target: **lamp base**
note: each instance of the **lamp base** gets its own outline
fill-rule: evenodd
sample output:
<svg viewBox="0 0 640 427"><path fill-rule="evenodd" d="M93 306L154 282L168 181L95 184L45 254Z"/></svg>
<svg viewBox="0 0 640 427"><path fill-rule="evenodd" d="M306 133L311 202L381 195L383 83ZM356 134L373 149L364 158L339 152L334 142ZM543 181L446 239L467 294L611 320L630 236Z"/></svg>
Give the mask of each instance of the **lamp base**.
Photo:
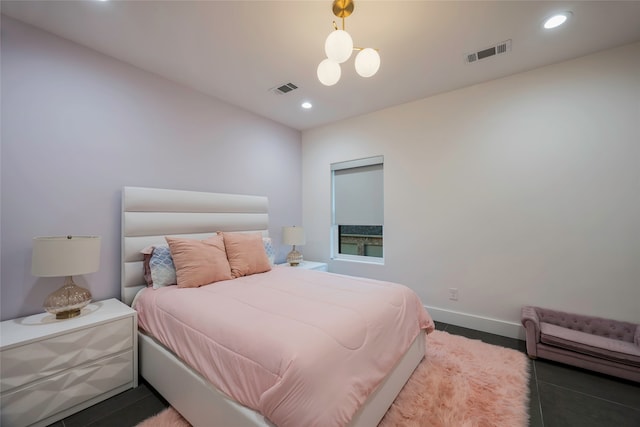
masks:
<svg viewBox="0 0 640 427"><path fill-rule="evenodd" d="M295 245L294 245L292 250L287 256L287 263L288 263L292 266L296 266L300 264L303 260L303 255L295 249Z"/></svg>
<svg viewBox="0 0 640 427"><path fill-rule="evenodd" d="M48 296L43 306L47 312L56 315L56 319L66 319L75 317L81 315L81 309L90 303L92 298L91 294L87 289L77 286L73 281L72 276L67 276L65 283L62 287Z"/></svg>
<svg viewBox="0 0 640 427"><path fill-rule="evenodd" d="M81 312L81 309L72 309L74 310L70 310L56 313L56 319L60 320L61 319L67 319L79 316Z"/></svg>

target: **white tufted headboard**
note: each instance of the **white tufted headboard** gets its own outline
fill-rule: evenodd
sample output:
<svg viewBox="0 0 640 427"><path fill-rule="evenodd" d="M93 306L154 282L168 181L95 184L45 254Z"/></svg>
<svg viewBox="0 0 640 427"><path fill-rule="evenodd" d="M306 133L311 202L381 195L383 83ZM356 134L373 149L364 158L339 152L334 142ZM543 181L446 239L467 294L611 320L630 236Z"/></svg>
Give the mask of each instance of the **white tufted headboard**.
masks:
<svg viewBox="0 0 640 427"><path fill-rule="evenodd" d="M264 237L268 236L268 198L263 196L242 195L136 187L123 187L122 199L121 298L123 302L130 305L137 292L146 285L144 278L142 249L152 244L166 244L164 237L168 235L202 239L211 236L217 231L246 231L261 232Z"/></svg>

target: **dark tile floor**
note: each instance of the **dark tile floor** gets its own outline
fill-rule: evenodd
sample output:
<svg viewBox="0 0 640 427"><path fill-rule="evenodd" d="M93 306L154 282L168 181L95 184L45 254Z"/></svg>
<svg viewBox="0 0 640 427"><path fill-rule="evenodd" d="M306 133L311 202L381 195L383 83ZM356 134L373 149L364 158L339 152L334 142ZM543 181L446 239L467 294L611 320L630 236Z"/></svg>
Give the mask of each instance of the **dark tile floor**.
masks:
<svg viewBox="0 0 640 427"><path fill-rule="evenodd" d="M564 365L539 359L531 362L530 393L530 427L640 427L640 384L630 382ZM133 426L163 409L169 404L143 380L138 388L127 391L56 423L51 427L109 427L113 426L124 427ZM444 323L436 322L437 329L493 344L526 352L524 341L491 334Z"/></svg>

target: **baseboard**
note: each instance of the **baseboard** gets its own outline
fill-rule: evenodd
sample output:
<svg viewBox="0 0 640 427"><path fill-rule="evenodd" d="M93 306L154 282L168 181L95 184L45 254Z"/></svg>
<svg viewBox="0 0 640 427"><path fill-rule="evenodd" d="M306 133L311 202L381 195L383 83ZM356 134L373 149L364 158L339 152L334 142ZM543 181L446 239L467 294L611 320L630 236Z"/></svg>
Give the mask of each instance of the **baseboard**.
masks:
<svg viewBox="0 0 640 427"><path fill-rule="evenodd" d="M437 308L436 307L424 306L428 311L434 320L440 322L477 330L507 337L525 340L525 331L523 327L520 323L516 323L459 312Z"/></svg>

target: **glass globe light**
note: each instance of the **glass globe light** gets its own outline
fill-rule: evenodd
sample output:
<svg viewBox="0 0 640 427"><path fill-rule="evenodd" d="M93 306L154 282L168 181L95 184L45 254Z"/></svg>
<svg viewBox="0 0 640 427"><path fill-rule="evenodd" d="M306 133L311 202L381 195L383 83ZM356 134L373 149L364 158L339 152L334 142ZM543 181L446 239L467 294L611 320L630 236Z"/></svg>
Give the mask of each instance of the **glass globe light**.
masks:
<svg viewBox="0 0 640 427"><path fill-rule="evenodd" d="M341 76L341 69L339 64L334 61L330 59L324 59L319 65L317 69L317 74L319 81L323 84L327 86L331 86L337 83Z"/></svg>
<svg viewBox="0 0 640 427"><path fill-rule="evenodd" d="M327 38L325 44L325 52L328 58L339 64L348 60L352 54L353 48L353 41L350 35L345 30L336 30L331 32Z"/></svg>
<svg viewBox="0 0 640 427"><path fill-rule="evenodd" d="M355 67L358 74L363 77L370 77L376 74L380 66L380 57L378 53L375 49L369 48L365 48L358 53L355 60Z"/></svg>

